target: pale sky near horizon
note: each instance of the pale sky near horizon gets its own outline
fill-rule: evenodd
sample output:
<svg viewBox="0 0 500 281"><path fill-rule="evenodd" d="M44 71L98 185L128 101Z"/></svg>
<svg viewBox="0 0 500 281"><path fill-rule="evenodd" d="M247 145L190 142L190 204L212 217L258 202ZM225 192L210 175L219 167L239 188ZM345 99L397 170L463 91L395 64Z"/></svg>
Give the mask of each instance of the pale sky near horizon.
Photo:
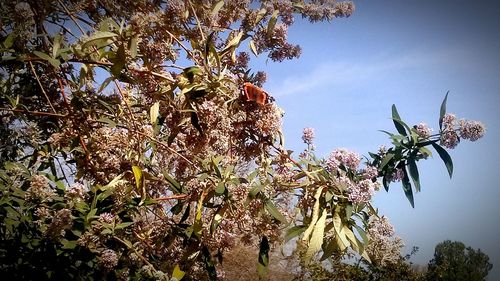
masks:
<svg viewBox="0 0 500 281"><path fill-rule="evenodd" d="M302 58L278 64L259 59L251 66L255 69L268 71L268 81L264 86L285 110L284 129L287 146L298 153L302 150L301 137L303 127L313 127L316 132L316 152L325 158L334 148L345 147L366 156L368 151L376 151L381 144L390 145L388 138L378 130L395 131L391 119L391 104L396 104L402 119L411 125L425 121L437 132L440 103L449 89L448 112L456 113L457 117L483 121L487 128L486 137L476 142L462 141L456 149L449 151L455 166L453 179L449 179L444 165L436 153L433 159L418 163L423 191L415 195L415 209L411 208L398 183L392 184L388 194L383 189L375 196L375 204L381 213L390 219L407 245L406 254L414 245L421 249L411 260L415 263L425 265L432 258L436 244L446 239L457 240L488 254L493 265L488 280L500 280L500 226L500 209L499 205L500 189L495 182L500 162L500 153L496 147L499 139L500 71L500 3L493 1L442 1L360 0L355 2L356 10L349 19L337 19L330 23L312 24L298 18L289 32L290 41L301 45L303 49Z"/></svg>

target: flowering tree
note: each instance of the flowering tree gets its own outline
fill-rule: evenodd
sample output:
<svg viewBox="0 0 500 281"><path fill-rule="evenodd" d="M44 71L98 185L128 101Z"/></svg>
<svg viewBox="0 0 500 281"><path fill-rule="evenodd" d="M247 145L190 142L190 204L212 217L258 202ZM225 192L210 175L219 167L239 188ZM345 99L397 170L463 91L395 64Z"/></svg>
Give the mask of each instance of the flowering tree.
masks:
<svg viewBox="0 0 500 281"><path fill-rule="evenodd" d="M293 24L294 16L302 16L314 22L349 16L355 7L349 2L323 1L212 1L208 0L146 1L61 1L2 1L0 112L1 116L0 224L0 268L4 274L23 279L97 279L104 278L153 280L223 278L223 254L237 243L260 244L259 271L265 272L269 262L270 245L298 237L305 263L321 252L321 259L355 253L374 263L390 262L393 256L398 256L402 244L385 218L379 216L369 201L381 181L387 190L390 182L401 181L409 201L413 206L413 189L420 190L417 161L431 156L430 145L444 161L451 176L453 167L451 159L443 147L452 148L462 139L476 140L484 134L484 127L479 122L460 120L446 113L446 98L442 105L438 134L432 135L425 123L410 127L403 122L394 105L392 115L397 133L388 133L394 146L381 149L362 165L358 154L338 148L326 160L315 157L312 128L304 130L303 140L308 147L296 158L282 145L281 122L284 111L260 88L267 78L264 72L252 73L248 68L249 57L263 55L276 62L300 56L300 47L287 42L287 28ZM242 85L246 82L252 86L252 93L243 94Z"/></svg>

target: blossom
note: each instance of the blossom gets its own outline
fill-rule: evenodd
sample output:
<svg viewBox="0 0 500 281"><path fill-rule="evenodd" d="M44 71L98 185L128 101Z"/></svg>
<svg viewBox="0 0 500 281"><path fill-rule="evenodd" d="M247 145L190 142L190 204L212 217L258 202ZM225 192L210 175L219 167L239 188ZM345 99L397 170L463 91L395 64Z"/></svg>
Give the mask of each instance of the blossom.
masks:
<svg viewBox="0 0 500 281"><path fill-rule="evenodd" d="M440 140L440 144L446 147L447 148L452 149L456 147L459 142L460 141L456 132L455 133L456 122L457 124L457 119L455 115L450 113L446 113L448 114L445 114L442 120L442 127Z"/></svg>
<svg viewBox="0 0 500 281"><path fill-rule="evenodd" d="M432 131L431 127L430 129L426 123L419 123L419 124L414 126L414 128L418 136L423 139L428 139L431 135Z"/></svg>
<svg viewBox="0 0 500 281"><path fill-rule="evenodd" d="M306 144L311 145L313 144L314 134L314 129L309 127L305 128L304 127L303 132L302 139Z"/></svg>
<svg viewBox="0 0 500 281"><path fill-rule="evenodd" d="M459 127L460 137L467 139L471 141L475 141L484 136L485 130L486 130L484 124L478 121L466 120L462 119L459 123Z"/></svg>
<svg viewBox="0 0 500 281"><path fill-rule="evenodd" d="M365 179L356 184L350 186L348 190L348 200L356 204L362 203L370 201L370 200L373 195L375 188L375 187L372 181L368 179Z"/></svg>
<svg viewBox="0 0 500 281"><path fill-rule="evenodd" d="M401 181L404 177L404 171L402 169L398 168L397 168L390 177L390 181L392 182L396 182Z"/></svg>
<svg viewBox="0 0 500 281"><path fill-rule="evenodd" d="M404 244L401 238L395 235L394 227L390 223L386 217L382 216L382 217L374 219L369 223L367 231L368 232L369 242L366 248L367 252L374 263L382 265L393 262L399 259L401 250Z"/></svg>
<svg viewBox="0 0 500 281"><path fill-rule="evenodd" d="M35 175L31 178L30 187L26 190L25 199L29 201L50 201L55 194L55 193L50 186L47 178L41 175Z"/></svg>
<svg viewBox="0 0 500 281"><path fill-rule="evenodd" d="M65 235L64 234L66 229L71 226L73 222L72 223L71 210L69 209L61 209L54 214L52 221L48 227L46 233L47 236L54 238Z"/></svg>
<svg viewBox="0 0 500 281"><path fill-rule="evenodd" d="M358 154L354 152L351 152L344 148L340 148L334 150L329 156L327 160L327 166L332 172L336 171L342 164L346 169L356 170L361 160Z"/></svg>
<svg viewBox="0 0 500 281"><path fill-rule="evenodd" d="M114 215L110 213L106 212L99 215L99 221L105 223L110 224L114 222Z"/></svg>
<svg viewBox="0 0 500 281"><path fill-rule="evenodd" d="M114 251L110 249L105 249L101 254L100 259L100 263L102 267L108 270L110 270L114 268L118 263L118 257L115 251Z"/></svg>
<svg viewBox="0 0 500 281"><path fill-rule="evenodd" d="M365 179L372 179L377 177L378 175L378 171L377 167L371 166L372 165L368 165L363 169L361 170L362 174L362 177Z"/></svg>

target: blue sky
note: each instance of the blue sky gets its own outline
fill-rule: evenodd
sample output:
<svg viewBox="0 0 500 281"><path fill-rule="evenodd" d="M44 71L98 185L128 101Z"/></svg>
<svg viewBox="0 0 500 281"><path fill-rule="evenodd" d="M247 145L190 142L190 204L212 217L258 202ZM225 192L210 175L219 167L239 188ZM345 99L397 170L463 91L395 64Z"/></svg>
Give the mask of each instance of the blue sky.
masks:
<svg viewBox="0 0 500 281"><path fill-rule="evenodd" d="M275 64L258 58L252 67L268 71L268 80L265 87L285 110L284 129L287 146L297 152L302 149L301 136L303 127L314 127L316 132L316 152L325 157L333 148L344 147L364 155L389 142L386 136L377 130L394 130L390 116L392 103L396 104L402 119L411 125L426 121L437 133L440 103L449 89L448 110L461 118L480 120L486 124L487 135L475 143L464 141L450 153L455 163L454 177L450 180L443 164L437 155L432 159L419 163L423 191L415 195L415 209L411 208L403 193L399 184L393 184L387 194L383 189L375 196L375 204L394 224L398 233L406 242L408 253L412 246L420 246L420 252L411 259L416 263L425 264L432 258L436 244L446 239L457 240L487 253L494 266L488 280L500 280L500 245L497 241L500 236L500 210L498 203L500 192L496 177L500 166L500 153L496 147L499 138L500 72L500 5L494 1L396 1L380 1L358 0L354 15L347 19L339 19L329 23L311 24L298 18L289 32L289 40L303 46L301 59Z"/></svg>

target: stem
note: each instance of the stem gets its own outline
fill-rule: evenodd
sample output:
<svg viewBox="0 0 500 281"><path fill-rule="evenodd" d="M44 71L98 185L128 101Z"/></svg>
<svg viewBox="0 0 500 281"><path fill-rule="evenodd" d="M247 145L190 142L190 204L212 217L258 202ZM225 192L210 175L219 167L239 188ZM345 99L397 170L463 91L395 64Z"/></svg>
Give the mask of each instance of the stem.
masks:
<svg viewBox="0 0 500 281"><path fill-rule="evenodd" d="M68 10L66 6L62 1L58 0L58 2L62 7L67 14L75 24L78 28L82 34L85 34L85 32L73 15L73 13L72 13Z"/></svg>
<svg viewBox="0 0 500 281"><path fill-rule="evenodd" d="M32 62L31 64L31 60L29 63L31 70L35 77L40 87L42 92L46 98L50 106L54 113L56 113L56 111L51 102L37 74L34 68Z"/></svg>
<svg viewBox="0 0 500 281"><path fill-rule="evenodd" d="M165 201L177 199L184 199L188 197L188 194L176 194L178 195L164 196L166 197L153 198L154 200L161 201Z"/></svg>
<svg viewBox="0 0 500 281"><path fill-rule="evenodd" d="M11 111L11 112L26 113L36 115L49 116L62 117L66 117L69 115L65 114L62 114L46 112L34 111L23 110L19 109L1 108L0 109L0 110Z"/></svg>

